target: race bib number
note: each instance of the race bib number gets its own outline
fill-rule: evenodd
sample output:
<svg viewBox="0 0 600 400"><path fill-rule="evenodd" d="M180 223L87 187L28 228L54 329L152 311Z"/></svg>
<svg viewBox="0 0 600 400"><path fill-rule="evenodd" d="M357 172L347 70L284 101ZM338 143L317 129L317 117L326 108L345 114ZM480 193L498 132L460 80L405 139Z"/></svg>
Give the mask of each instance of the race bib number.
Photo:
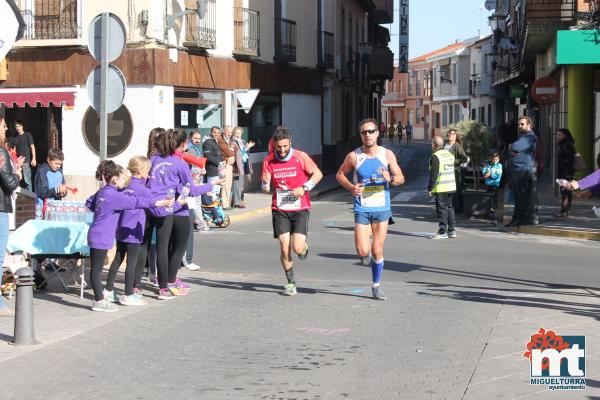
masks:
<svg viewBox="0 0 600 400"><path fill-rule="evenodd" d="M292 191L288 190L276 190L277 202L277 208L281 210L293 211L301 209L301 198L298 198L293 195Z"/></svg>
<svg viewBox="0 0 600 400"><path fill-rule="evenodd" d="M380 185L374 185L372 186L365 186L362 193L361 200L361 206L366 207L385 207L385 195L384 186Z"/></svg>

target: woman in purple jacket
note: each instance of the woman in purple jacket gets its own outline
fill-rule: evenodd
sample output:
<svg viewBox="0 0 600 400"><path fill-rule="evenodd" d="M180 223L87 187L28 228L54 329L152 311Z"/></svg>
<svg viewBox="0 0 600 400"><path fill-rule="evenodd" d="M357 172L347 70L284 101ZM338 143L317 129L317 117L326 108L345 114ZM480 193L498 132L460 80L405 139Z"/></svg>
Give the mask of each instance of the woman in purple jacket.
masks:
<svg viewBox="0 0 600 400"><path fill-rule="evenodd" d="M157 207L172 205L173 201L165 199L153 202L150 198L127 195L118 191L124 187L126 180L125 169L109 160L101 162L96 171L96 179L107 184L86 201L86 207L95 213L87 238L90 249L91 270L90 278L94 293L93 311L110 312L119 311L117 307L106 298L104 298L101 281L101 275L105 259L109 249L113 247L120 213L123 210L130 210L138 208L148 208L153 203Z"/></svg>
<svg viewBox="0 0 600 400"><path fill-rule="evenodd" d="M175 296L186 295L188 287L176 278L181 260L186 249L188 237L191 232L189 221L189 210L186 203L181 208L166 216L156 215L151 208L153 216L151 225L156 226L156 237L157 265L159 285L158 299L169 300ZM157 136L154 142L156 153L152 158L152 166L149 177L148 184L153 199L165 198L171 189L178 197L185 187L189 187L189 196L196 197L212 190L212 184L195 185L188 166L183 160L175 155L177 150L184 151L187 144L187 136L184 131L175 132L171 130Z"/></svg>

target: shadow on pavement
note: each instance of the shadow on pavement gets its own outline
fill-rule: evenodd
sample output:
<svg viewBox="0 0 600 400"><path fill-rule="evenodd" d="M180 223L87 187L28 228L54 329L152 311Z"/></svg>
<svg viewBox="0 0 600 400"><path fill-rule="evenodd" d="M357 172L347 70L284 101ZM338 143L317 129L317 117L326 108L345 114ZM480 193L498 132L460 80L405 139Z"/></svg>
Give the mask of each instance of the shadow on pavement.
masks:
<svg viewBox="0 0 600 400"><path fill-rule="evenodd" d="M270 293L281 295L282 285L277 285L267 284L251 282L227 281L214 280L203 278L186 278L186 282L213 288L239 290L252 291ZM330 291L299 286L297 289L298 292L304 294L320 294L333 295L371 299L371 297L356 294L335 292Z"/></svg>

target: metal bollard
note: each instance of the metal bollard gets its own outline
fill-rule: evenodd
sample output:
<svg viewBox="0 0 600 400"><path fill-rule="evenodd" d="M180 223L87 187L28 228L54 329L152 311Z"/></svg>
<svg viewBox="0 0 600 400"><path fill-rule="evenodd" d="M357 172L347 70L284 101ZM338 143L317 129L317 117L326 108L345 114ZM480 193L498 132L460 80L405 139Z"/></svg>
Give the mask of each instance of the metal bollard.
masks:
<svg viewBox="0 0 600 400"><path fill-rule="evenodd" d="M23 267L15 272L17 289L16 290L15 323L14 321L14 341L10 344L17 345L34 345L39 343L35 339L33 324L33 296L34 274L32 269L28 267Z"/></svg>

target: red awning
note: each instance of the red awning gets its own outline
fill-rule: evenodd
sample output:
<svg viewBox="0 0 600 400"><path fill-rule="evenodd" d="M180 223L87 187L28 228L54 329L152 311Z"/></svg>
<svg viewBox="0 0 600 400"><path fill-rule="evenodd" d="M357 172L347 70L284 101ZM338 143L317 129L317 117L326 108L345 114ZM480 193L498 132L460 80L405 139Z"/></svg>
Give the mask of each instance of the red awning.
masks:
<svg viewBox="0 0 600 400"><path fill-rule="evenodd" d="M61 105L74 106L76 87L56 87L54 88L4 88L0 89L0 102L9 108L16 106L21 108L28 104L31 108L39 105L43 107L48 107L51 102L54 107L60 107Z"/></svg>

